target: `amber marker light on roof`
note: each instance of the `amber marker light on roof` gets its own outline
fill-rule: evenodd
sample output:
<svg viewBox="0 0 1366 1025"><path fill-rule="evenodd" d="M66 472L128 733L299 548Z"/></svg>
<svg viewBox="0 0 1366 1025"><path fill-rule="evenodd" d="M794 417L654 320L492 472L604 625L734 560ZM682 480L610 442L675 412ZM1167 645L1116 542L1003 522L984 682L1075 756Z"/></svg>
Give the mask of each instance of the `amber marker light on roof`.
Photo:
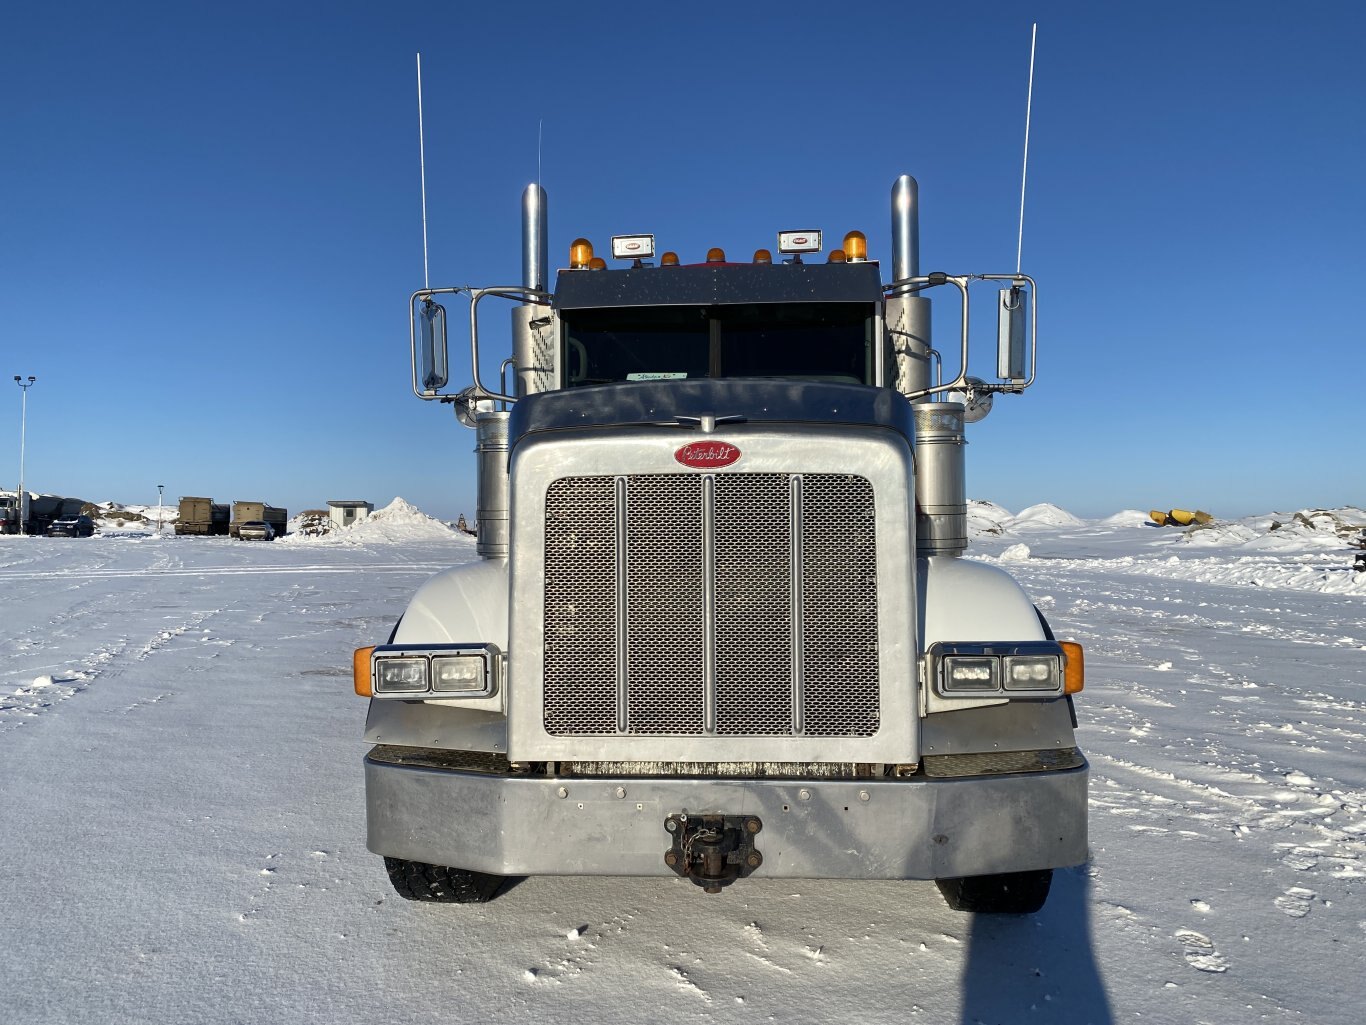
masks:
<svg viewBox="0 0 1366 1025"><path fill-rule="evenodd" d="M867 258L867 245L866 236L860 231L854 230L845 235L843 249L847 262L864 262Z"/></svg>
<svg viewBox="0 0 1366 1025"><path fill-rule="evenodd" d="M1066 656L1064 675L1064 693L1069 694L1080 693L1084 688L1084 657L1082 645L1075 642L1060 642Z"/></svg>
<svg viewBox="0 0 1366 1025"><path fill-rule="evenodd" d="M766 249L759 249L755 251L753 258L753 263L758 264L772 264L772 255L770 251Z"/></svg>
<svg viewBox="0 0 1366 1025"><path fill-rule="evenodd" d="M676 253L670 251L666 251L661 255L660 262L660 266L679 266L679 259Z"/></svg>
<svg viewBox="0 0 1366 1025"><path fill-rule="evenodd" d="M602 270L607 268L607 264L605 259L601 257L593 256L589 262L589 269L594 270Z"/></svg>
<svg viewBox="0 0 1366 1025"><path fill-rule="evenodd" d="M846 256L845 252L839 249L835 249L830 252L828 259L828 263L846 263Z"/></svg>
<svg viewBox="0 0 1366 1025"><path fill-rule="evenodd" d="M375 647L371 646L355 649L353 655L353 682L355 693L360 696L369 697L373 694L371 675L371 662Z"/></svg>
<svg viewBox="0 0 1366 1025"><path fill-rule="evenodd" d="M726 256L724 250L718 247L713 247L708 250L706 259L707 263L726 263Z"/></svg>
<svg viewBox="0 0 1366 1025"><path fill-rule="evenodd" d="M583 238L577 238L570 246L570 268L578 270L588 269L593 258L593 248L591 242Z"/></svg>

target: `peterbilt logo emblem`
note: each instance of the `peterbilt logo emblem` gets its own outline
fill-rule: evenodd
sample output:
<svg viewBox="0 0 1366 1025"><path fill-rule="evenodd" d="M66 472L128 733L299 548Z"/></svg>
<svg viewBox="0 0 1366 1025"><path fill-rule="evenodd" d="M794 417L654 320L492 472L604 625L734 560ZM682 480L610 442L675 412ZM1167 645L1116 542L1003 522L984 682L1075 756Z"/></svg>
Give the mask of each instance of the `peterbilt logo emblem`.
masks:
<svg viewBox="0 0 1366 1025"><path fill-rule="evenodd" d="M625 244L625 248L629 251L633 251L641 249L641 243L637 242L629 242Z"/></svg>
<svg viewBox="0 0 1366 1025"><path fill-rule="evenodd" d="M722 442L705 442L685 445L675 451L675 459L682 464L693 468L706 469L725 467L734 463L741 457L741 452L736 446Z"/></svg>
<svg viewBox="0 0 1366 1025"><path fill-rule="evenodd" d="M805 236L794 236L791 241L794 245L803 245L808 244L810 240Z"/></svg>

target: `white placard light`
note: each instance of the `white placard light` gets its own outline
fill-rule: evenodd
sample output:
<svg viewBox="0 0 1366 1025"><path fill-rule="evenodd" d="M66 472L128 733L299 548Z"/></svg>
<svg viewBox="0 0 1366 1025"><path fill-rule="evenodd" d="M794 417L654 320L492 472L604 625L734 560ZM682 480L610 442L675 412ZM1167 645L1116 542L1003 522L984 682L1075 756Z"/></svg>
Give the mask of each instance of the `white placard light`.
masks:
<svg viewBox="0 0 1366 1025"><path fill-rule="evenodd" d="M822 251L822 232L818 230L797 230L780 232L778 236L778 245L780 253L814 253Z"/></svg>
<svg viewBox="0 0 1366 1025"><path fill-rule="evenodd" d="M645 259L654 257L654 236L650 234L637 235L612 236L612 249L613 257L619 259Z"/></svg>

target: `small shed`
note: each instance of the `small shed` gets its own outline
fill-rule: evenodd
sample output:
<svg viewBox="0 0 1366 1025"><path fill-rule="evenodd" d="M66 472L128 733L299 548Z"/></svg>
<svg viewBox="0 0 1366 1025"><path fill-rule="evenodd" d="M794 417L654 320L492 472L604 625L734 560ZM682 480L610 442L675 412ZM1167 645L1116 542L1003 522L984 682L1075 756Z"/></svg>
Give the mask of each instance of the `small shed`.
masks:
<svg viewBox="0 0 1366 1025"><path fill-rule="evenodd" d="M374 510L373 503L361 500L336 500L327 502L329 509L329 521L331 529L338 529L348 527L359 521L368 517Z"/></svg>

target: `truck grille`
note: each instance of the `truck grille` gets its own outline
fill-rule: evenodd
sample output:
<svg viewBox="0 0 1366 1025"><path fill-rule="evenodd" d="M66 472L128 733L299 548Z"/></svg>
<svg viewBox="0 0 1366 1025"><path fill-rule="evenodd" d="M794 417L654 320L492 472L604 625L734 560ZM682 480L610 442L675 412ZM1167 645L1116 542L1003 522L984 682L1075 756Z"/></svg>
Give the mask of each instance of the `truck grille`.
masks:
<svg viewBox="0 0 1366 1025"><path fill-rule="evenodd" d="M880 720L874 496L869 481L859 476L724 473L575 477L555 481L547 494L545 546L544 665L544 727L551 736L612 735L866 737L878 732Z"/></svg>

